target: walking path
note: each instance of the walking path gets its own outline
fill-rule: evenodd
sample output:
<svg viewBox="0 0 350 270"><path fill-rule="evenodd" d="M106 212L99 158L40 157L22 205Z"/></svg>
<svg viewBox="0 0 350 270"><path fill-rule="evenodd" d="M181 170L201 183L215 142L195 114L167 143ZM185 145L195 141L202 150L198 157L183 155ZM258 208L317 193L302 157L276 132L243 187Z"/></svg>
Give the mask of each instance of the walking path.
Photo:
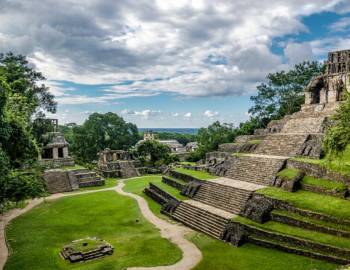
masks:
<svg viewBox="0 0 350 270"><path fill-rule="evenodd" d="M124 180L120 180L117 186L109 188L79 192L54 194L48 197L44 198L30 200L26 206L22 209L15 209L11 210L5 214L0 216L0 269L3 269L9 254L5 236L5 229L8 223L15 218L25 213L46 200L52 200L65 197L68 197L97 192L101 192L109 190L114 190L120 194L134 198L137 202L141 212L146 219L160 230L161 236L168 239L179 247L182 251L183 255L181 260L175 264L167 266L147 267L136 267L128 268L128 270L148 270L152 269L159 270L188 270L193 268L202 258L201 251L192 243L184 237L187 233L192 232L192 230L186 227L179 225L170 223L155 216L149 208L145 199L137 195L123 191L124 184Z"/></svg>
<svg viewBox="0 0 350 270"><path fill-rule="evenodd" d="M148 221L156 226L160 230L161 236L168 239L179 247L182 251L182 259L175 264L167 266L147 267L136 267L128 268L128 270L147 270L151 269L158 270L187 270L191 269L201 261L202 257L201 251L192 243L184 237L187 233L192 232L192 230L184 226L170 223L165 220L159 218L149 209L148 204L145 199L137 195L123 191L124 181L120 181L115 190L120 194L134 198L136 200L143 215Z"/></svg>

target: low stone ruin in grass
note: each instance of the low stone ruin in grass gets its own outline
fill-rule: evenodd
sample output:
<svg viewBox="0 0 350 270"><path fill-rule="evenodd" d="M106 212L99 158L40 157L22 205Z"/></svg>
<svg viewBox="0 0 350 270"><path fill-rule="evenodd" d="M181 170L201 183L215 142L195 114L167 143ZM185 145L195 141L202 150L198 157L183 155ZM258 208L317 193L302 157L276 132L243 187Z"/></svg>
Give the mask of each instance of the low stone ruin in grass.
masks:
<svg viewBox="0 0 350 270"><path fill-rule="evenodd" d="M99 258L103 257L107 255L112 255L114 250L113 246L107 242L101 239L95 238L88 238L76 240L65 246L63 248L60 253L65 260L69 260L72 263L90 260Z"/></svg>

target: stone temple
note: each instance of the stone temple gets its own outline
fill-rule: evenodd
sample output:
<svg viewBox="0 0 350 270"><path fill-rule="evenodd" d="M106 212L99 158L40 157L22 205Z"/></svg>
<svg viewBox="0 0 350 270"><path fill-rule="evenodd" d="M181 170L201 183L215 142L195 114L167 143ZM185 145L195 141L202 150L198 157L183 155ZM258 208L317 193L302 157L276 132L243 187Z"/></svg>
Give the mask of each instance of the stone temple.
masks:
<svg viewBox="0 0 350 270"><path fill-rule="evenodd" d="M350 182L350 177L326 169L309 160L322 157L322 140L325 130L342 99L343 93L350 90L350 50L329 53L326 73L314 78L305 89L305 102L300 111L276 121L271 121L265 129L256 130L253 135L238 136L234 142L220 145L218 151L207 154L205 164L185 167L193 169L207 171L219 177L213 181L204 181L172 169L168 170L162 181L180 190L189 199L180 201L152 183L144 192L162 205L162 212L185 225L237 246L248 242L297 254L343 264L350 264L350 249L342 249L320 241L315 243L305 236L296 237L292 235L271 230L267 230L254 224L264 224L268 221L278 222L282 226L294 226L341 237L350 237L350 229L345 231L335 228L340 224L345 227L350 225L350 221L301 208L289 202L277 199L258 191L270 186L293 192L298 189L343 198L348 195L348 189L340 192L311 187L300 182L304 175L324 179L332 179L348 186ZM290 169L300 172L290 180L279 176L279 172L285 169ZM319 226L320 222L328 222L332 229Z"/></svg>
<svg viewBox="0 0 350 270"><path fill-rule="evenodd" d="M342 93L347 89L349 89L350 83L350 79L348 75L350 71L350 50L343 50L345 51L330 52L328 56L328 61L326 67L326 73L312 80L308 86L305 90L305 105L320 104L324 104L337 102L342 99Z"/></svg>
<svg viewBox="0 0 350 270"><path fill-rule="evenodd" d="M51 119L52 123L54 127L54 132L50 132L44 135L48 141L43 147L41 154L39 158L41 165L45 167L54 168L65 166L74 166L74 161L69 155L68 147L69 145L63 135L59 132L57 132L58 123L57 119Z"/></svg>
<svg viewBox="0 0 350 270"><path fill-rule="evenodd" d="M98 168L99 173L105 177L114 177L127 178L139 176L142 174L142 170L140 161L133 158L133 157L128 151L120 150L112 150L108 148L99 153Z"/></svg>

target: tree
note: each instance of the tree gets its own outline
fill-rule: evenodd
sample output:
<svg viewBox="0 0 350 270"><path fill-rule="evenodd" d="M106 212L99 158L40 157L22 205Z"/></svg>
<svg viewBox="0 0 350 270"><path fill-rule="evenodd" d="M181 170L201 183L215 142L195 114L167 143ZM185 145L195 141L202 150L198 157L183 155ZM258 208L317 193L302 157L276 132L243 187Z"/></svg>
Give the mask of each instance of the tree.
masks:
<svg viewBox="0 0 350 270"><path fill-rule="evenodd" d="M258 86L257 85L258 95L250 97L254 104L249 111L254 119L255 118L264 128L271 119L280 119L286 115L291 114L300 110L301 106L304 102L304 93L303 91L312 78L322 73L325 66L317 62L305 62L294 66L293 70L273 73L268 74L267 79L267 83L263 83Z"/></svg>
<svg viewBox="0 0 350 270"><path fill-rule="evenodd" d="M236 131L232 124L225 124L227 123L221 124L218 120L206 128L201 128L198 132L197 138L198 140L198 148L194 154L199 158L204 158L205 153L219 149L218 148L219 144L233 142L236 135Z"/></svg>
<svg viewBox="0 0 350 270"><path fill-rule="evenodd" d="M97 153L106 148L115 149L126 150L132 146L134 146L139 139L138 129L134 124L125 122L124 120L115 113L109 112L110 113L103 114L95 113L89 116L88 120L85 121L83 125L79 126L73 127L73 141L71 142L71 152L80 160L84 162L90 162L96 159Z"/></svg>
<svg viewBox="0 0 350 270"><path fill-rule="evenodd" d="M0 74L5 80L11 89L10 98L17 100L21 100L21 105L26 104L26 113L29 119L35 112L44 111L55 113L57 104L54 100L54 96L50 93L48 88L43 84L37 84L40 82L44 81L45 77L39 72L30 67L24 55L15 55L11 52L6 54L0 54Z"/></svg>
<svg viewBox="0 0 350 270"><path fill-rule="evenodd" d="M145 163L153 166L155 165L168 164L175 160L170 156L171 150L168 146L161 143L155 140L146 140L138 145L137 150L138 157Z"/></svg>
<svg viewBox="0 0 350 270"><path fill-rule="evenodd" d="M341 104L335 115L333 116L334 124L327 130L325 138L323 143L325 152L330 155L336 155L340 154L345 151L346 147L350 144L350 95L347 91L344 95L344 100Z"/></svg>

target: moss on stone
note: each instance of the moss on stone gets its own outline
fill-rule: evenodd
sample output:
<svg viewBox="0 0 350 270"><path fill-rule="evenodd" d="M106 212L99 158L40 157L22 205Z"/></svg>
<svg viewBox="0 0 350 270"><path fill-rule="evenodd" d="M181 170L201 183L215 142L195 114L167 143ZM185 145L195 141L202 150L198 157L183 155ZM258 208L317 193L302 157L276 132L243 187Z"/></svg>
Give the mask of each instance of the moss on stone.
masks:
<svg viewBox="0 0 350 270"><path fill-rule="evenodd" d="M294 169L290 168L286 168L282 170L276 175L278 176L285 179L291 180L298 176L298 175L300 172L301 171Z"/></svg>
<svg viewBox="0 0 350 270"><path fill-rule="evenodd" d="M333 190L338 192L342 192L346 190L347 188L347 186L343 183L337 181L327 180L329 179L315 178L310 176L306 176L302 179L302 183L309 185L316 186L320 187L328 191L332 191Z"/></svg>

